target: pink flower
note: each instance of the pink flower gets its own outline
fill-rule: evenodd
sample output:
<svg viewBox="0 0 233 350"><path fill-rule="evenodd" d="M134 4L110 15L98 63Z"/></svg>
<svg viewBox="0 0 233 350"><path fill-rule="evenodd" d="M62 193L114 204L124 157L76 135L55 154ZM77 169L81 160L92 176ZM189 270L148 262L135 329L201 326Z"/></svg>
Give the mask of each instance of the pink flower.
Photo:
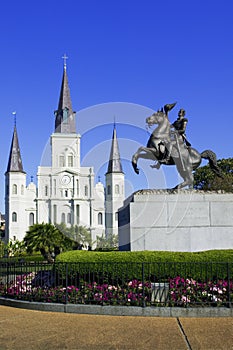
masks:
<svg viewBox="0 0 233 350"><path fill-rule="evenodd" d="M186 296L182 296L181 299L182 302L185 302L190 303L190 299Z"/></svg>

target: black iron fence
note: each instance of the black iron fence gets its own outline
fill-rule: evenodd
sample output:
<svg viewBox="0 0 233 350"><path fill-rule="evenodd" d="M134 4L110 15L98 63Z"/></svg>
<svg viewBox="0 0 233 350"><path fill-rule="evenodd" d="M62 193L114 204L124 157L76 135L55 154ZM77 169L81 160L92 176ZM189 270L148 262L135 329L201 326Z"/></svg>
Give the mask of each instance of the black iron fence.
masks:
<svg viewBox="0 0 233 350"><path fill-rule="evenodd" d="M181 262L177 263L173 262L131 263L100 263L96 262L88 263L57 263L51 264L35 262L19 262L5 261L0 264L0 296L14 299L30 301L83 304L140 306L144 307L148 306L201 307L205 306L220 307L231 307L233 296L233 263Z"/></svg>

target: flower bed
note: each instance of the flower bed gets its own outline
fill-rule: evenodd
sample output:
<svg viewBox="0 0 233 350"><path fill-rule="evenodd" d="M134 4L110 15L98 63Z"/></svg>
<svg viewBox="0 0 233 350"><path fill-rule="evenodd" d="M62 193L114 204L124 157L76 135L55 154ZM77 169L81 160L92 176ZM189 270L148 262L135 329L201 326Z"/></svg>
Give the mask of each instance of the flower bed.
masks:
<svg viewBox="0 0 233 350"><path fill-rule="evenodd" d="M61 286L51 288L43 287L33 287L32 283L36 273L33 273L17 276L14 282L12 281L8 287L7 287L2 284L0 290L0 295L10 298L21 300L25 300L43 302L70 303L77 304L88 304L111 305L129 305L142 306L150 301L151 289L151 285L149 282L142 284L142 282L135 280L129 282L122 286L116 285L104 284L81 282L79 287L73 285L65 287Z"/></svg>
<svg viewBox="0 0 233 350"><path fill-rule="evenodd" d="M34 282L38 273L33 272L16 276L14 280L0 285L0 294L1 296L15 299L51 303L60 303L108 305L143 306L201 306L230 306L233 296L233 285L232 281L221 280L202 282L178 276L168 280L168 291L165 298L158 299L153 295L152 284L150 281L144 282L134 279L121 284L115 284L91 282L89 283L83 280L79 281L78 285L69 285L65 287L63 285L51 287L47 285L39 286L35 286ZM165 287L165 283L156 283L162 291ZM157 295L163 295L161 292Z"/></svg>
<svg viewBox="0 0 233 350"><path fill-rule="evenodd" d="M169 283L170 287L170 304L176 306L181 306L186 305L192 306L196 305L215 306L225 306L229 303L229 299L232 300L233 296L233 286L232 281L227 282L226 280L222 280L203 282L196 281L192 279L185 279L178 276L178 277L171 279Z"/></svg>

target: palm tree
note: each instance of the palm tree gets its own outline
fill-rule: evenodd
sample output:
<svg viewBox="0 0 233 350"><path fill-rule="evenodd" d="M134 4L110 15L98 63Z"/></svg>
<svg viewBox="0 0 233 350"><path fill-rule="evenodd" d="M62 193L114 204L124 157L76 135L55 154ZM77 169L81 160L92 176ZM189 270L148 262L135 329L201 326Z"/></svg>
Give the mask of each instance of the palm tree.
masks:
<svg viewBox="0 0 233 350"><path fill-rule="evenodd" d="M118 235L115 235L111 233L106 237L103 233L102 236L97 236L97 241L96 250L105 250L107 251L118 250Z"/></svg>
<svg viewBox="0 0 233 350"><path fill-rule="evenodd" d="M26 234L24 238L25 245L28 252L31 253L34 251L39 251L46 260L51 263L54 262L53 254L56 250L58 252L62 248L72 244L72 241L63 235L54 225L46 223L40 224L35 224L30 227Z"/></svg>
<svg viewBox="0 0 233 350"><path fill-rule="evenodd" d="M68 227L63 223L57 225L57 227L64 235L65 236L72 241L73 241L73 249L81 249L82 247L86 248L91 247L93 243L92 240L90 231L84 226L79 225L81 226L76 225L74 226Z"/></svg>
<svg viewBox="0 0 233 350"><path fill-rule="evenodd" d="M77 226L77 225L72 229L74 230L73 234L74 234L75 241L82 247L88 248L92 246L92 240L90 231L84 226Z"/></svg>

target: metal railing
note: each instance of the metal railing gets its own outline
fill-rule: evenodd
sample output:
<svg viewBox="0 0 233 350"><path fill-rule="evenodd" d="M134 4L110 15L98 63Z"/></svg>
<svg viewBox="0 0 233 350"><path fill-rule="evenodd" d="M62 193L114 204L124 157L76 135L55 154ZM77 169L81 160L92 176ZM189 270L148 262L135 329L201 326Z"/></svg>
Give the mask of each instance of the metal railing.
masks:
<svg viewBox="0 0 233 350"><path fill-rule="evenodd" d="M81 304L141 306L142 307L150 306L201 307L205 306L214 307L231 307L233 296L233 263L185 262L165 262L117 263L113 262L105 263L94 262L90 263L57 263L51 264L35 262L18 262L6 261L0 263L0 296L13 299L44 302L68 303Z"/></svg>

